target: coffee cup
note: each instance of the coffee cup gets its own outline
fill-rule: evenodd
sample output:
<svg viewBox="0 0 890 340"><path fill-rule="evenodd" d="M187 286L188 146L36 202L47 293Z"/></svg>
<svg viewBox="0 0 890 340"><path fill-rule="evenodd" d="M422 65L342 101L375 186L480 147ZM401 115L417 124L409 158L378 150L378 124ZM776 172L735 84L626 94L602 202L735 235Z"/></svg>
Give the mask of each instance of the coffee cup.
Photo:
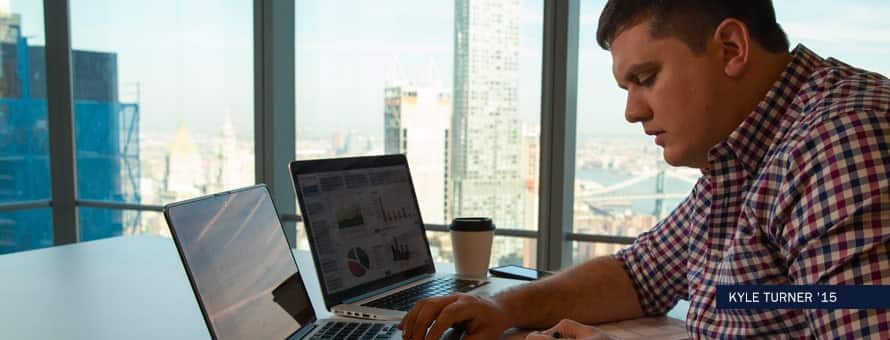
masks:
<svg viewBox="0 0 890 340"><path fill-rule="evenodd" d="M455 271L458 276L463 277L477 279L482 279L486 278L490 259L495 226L490 218L470 217L464 217L460 218L455 218L450 225L450 232L452 243L454 258Z"/></svg>

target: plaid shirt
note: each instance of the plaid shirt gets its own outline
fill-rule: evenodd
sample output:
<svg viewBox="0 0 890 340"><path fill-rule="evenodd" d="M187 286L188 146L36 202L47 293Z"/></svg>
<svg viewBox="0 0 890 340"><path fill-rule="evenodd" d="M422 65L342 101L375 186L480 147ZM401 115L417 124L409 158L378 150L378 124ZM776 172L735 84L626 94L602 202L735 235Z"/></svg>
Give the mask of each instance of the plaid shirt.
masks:
<svg viewBox="0 0 890 340"><path fill-rule="evenodd" d="M691 301L685 325L692 336L704 338L890 338L890 314L885 310L786 310L716 309L716 285L733 284L777 285L782 284L869 285L890 284L890 107L890 81L883 76L854 68L833 59L823 59L801 45L792 52L792 60L758 106L728 137L709 150L709 165L691 193L671 214L614 257L623 261L636 289L644 312L650 315L665 314L680 298Z"/></svg>

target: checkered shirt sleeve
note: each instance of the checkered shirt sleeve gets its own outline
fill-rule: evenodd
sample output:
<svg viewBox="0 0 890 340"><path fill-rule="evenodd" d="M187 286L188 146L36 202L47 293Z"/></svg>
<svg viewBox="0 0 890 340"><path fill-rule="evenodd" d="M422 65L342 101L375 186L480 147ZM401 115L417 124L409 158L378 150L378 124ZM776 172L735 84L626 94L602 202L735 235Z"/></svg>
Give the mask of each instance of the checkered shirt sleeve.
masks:
<svg viewBox="0 0 890 340"><path fill-rule="evenodd" d="M688 225L694 212L696 199L696 193L701 185L699 181L692 194L683 201L665 218L658 223L655 227L639 236L632 245L616 253L614 257L624 263L625 269L634 284L642 309L646 315L663 315L673 307L679 299L686 298L688 285L686 280L687 266L687 259Z"/></svg>

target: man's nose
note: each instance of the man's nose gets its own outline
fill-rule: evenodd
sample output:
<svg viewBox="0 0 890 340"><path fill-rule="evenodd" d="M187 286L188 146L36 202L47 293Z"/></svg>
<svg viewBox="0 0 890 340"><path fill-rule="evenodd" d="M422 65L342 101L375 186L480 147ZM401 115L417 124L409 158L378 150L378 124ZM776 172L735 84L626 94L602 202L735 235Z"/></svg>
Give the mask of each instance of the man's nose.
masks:
<svg viewBox="0 0 890 340"><path fill-rule="evenodd" d="M625 117L628 122L633 123L641 122L649 120L652 118L652 111L642 98L633 94L628 94L627 99L625 113Z"/></svg>

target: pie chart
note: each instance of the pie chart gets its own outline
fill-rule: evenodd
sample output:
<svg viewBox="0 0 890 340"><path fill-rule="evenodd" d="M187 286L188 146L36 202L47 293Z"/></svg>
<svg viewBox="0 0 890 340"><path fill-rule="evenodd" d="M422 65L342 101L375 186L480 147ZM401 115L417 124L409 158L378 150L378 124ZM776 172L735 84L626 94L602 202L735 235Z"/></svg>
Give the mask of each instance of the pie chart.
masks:
<svg viewBox="0 0 890 340"><path fill-rule="evenodd" d="M369 258L365 251L359 247L355 247L350 250L348 254L347 264L350 271L355 277L360 277L366 274L370 267Z"/></svg>

